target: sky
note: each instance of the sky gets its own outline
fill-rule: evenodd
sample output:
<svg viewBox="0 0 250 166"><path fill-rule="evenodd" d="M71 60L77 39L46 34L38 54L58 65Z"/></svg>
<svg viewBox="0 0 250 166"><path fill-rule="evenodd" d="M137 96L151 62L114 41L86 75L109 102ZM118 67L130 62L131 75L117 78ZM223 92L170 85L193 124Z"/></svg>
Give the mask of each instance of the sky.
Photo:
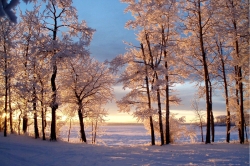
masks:
<svg viewBox="0 0 250 166"><path fill-rule="evenodd" d="M124 41L132 43L135 45L140 45L136 40L135 30L129 30L124 27L127 21L133 18L130 13L124 13L127 4L122 3L118 0L92 0L94 1L86 0L73 0L73 5L78 11L79 20L85 20L88 26L96 30L94 34L93 39L89 47L90 52L93 57L100 61L111 60L120 54L125 54L127 46ZM190 106L195 92L196 94L196 89L192 83L187 82L183 85L178 85L176 86L178 97L182 99L181 105L172 107L171 105L170 110L173 113L177 113L176 117L180 117L185 116L188 123L193 118L194 114ZM105 106L109 113L108 117L106 118L107 122L130 123L137 122L137 120L130 115L126 113L119 113L114 101ZM213 96L213 104L214 116L226 114L225 107L225 102L220 93ZM115 85L114 88L116 99L119 99L128 92L123 90L122 85ZM205 104L202 100L200 109L205 110ZM21 4L22 6L25 4Z"/></svg>

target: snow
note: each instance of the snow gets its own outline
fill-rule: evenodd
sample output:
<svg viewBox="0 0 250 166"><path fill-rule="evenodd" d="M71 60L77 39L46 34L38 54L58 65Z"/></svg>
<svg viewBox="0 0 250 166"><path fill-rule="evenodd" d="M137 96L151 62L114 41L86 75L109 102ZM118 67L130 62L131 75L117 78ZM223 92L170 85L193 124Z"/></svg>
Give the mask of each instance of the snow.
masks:
<svg viewBox="0 0 250 166"><path fill-rule="evenodd" d="M116 124L114 125L108 125L100 126L102 127L98 130L97 139L97 144L102 145L148 145L151 143L150 140L150 134L145 128L142 124L134 124L128 125L120 124ZM195 137L192 141L189 137L182 137L179 139L175 141L175 142L179 144L182 143L188 143L193 142L191 141L199 142L201 142L201 136L199 127L198 127L194 125L187 125L187 128L191 130L195 130L196 134L196 139ZM226 138L226 126L215 126L215 142L225 142ZM79 133L80 129L79 125L72 125L69 141L73 143L79 143L80 139ZM234 126L231 127L230 140L232 142L238 142L238 133L237 128L236 130ZM68 126L63 126L60 131L60 138L65 141L68 141ZM86 129L86 133L88 141L89 142L91 142L92 133L91 132L91 127L87 127ZM205 140L206 129L205 125L203 128L203 134ZM160 138L156 136L156 141L160 143ZM248 129L248 133L250 133L249 127ZM49 137L49 132L47 134Z"/></svg>
<svg viewBox="0 0 250 166"><path fill-rule="evenodd" d="M35 139L31 137L23 135L21 136L13 134L4 137L2 132L0 135L0 166L24 166L22 165L31 166L67 166L71 165L76 166L84 166L89 165L94 166L105 165L109 166L142 165L146 166L153 165L200 165L249 165L249 144L229 143L231 144L223 143L218 143L206 144L202 143L182 144L177 144L161 146L137 145L130 146L126 145L117 145L111 146L95 145L79 143L69 143L59 140L56 142L44 141L40 139Z"/></svg>

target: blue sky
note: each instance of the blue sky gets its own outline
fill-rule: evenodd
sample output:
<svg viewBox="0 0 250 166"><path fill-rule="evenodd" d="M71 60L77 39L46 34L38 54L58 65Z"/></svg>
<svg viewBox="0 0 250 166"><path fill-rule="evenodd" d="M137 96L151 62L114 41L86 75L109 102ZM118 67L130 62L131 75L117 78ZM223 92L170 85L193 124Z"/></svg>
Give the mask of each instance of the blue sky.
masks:
<svg viewBox="0 0 250 166"><path fill-rule="evenodd" d="M96 30L92 41L89 48L91 55L100 61L108 60L112 60L116 55L122 54L126 52L126 46L123 41L134 43L136 45L140 45L136 40L135 31L124 28L125 24L128 20L133 19L130 13L123 13L127 5L122 3L118 0L92 0L94 1L86 0L73 0L73 5L78 9L79 20L84 20L87 22L88 26ZM187 83L183 85L179 85L176 87L178 91L177 94L183 100L180 106L171 107L171 112L178 113L178 117L186 116L188 121L190 120L193 113L190 107L192 98L196 92L196 89L193 84ZM114 122L137 122L131 116L125 113L119 113L115 103L109 103L105 108L109 110L109 115L106 119ZM213 107L215 116L227 113L226 112L225 109L224 99L222 98L220 93L216 94L218 95L213 96ZM122 85L117 85L114 87L116 98L118 99L125 95L126 92L122 89ZM204 101L201 101L201 109L205 111L205 105ZM20 6L23 7L24 3Z"/></svg>
<svg viewBox="0 0 250 166"><path fill-rule="evenodd" d="M132 18L131 13L124 13L124 9L126 8L126 4L122 3L118 0L110 0L106 1L102 0L86 1L75 0L73 4L78 10L79 19L85 20L90 27L96 30L90 48L91 55L98 59L99 61L103 61L107 59L109 60L113 59L117 55L125 53L125 49L126 47L123 41L137 43L135 39L136 38L133 30L129 30L124 28L125 22Z"/></svg>

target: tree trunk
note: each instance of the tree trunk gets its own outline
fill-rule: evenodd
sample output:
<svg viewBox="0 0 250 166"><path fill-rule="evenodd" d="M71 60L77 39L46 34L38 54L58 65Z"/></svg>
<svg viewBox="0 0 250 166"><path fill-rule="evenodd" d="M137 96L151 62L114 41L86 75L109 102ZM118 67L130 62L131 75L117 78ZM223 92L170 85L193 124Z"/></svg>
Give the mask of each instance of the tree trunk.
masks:
<svg viewBox="0 0 250 166"><path fill-rule="evenodd" d="M36 69L36 65L34 63L33 68L33 73L34 71L33 76L33 102L32 100L33 104L34 118L34 130L35 138L39 138L38 122L37 121L37 99L36 84L36 79L35 74L34 74Z"/></svg>
<svg viewBox="0 0 250 166"><path fill-rule="evenodd" d="M244 98L243 91L242 74L241 67L237 65L235 67L235 73L236 91L236 98L237 104L239 111L240 118L239 125L239 135L240 143L243 144L244 142L244 115L243 98ZM239 46L237 38L235 42L235 47L237 58L239 58ZM237 29L236 27L236 23L234 23L235 29Z"/></svg>
<svg viewBox="0 0 250 166"><path fill-rule="evenodd" d="M44 122L45 124L44 119L45 116L44 115L44 110L43 105L41 106L42 108L41 116L42 120L42 136L43 138L41 139L46 140L45 133L45 126Z"/></svg>
<svg viewBox="0 0 250 166"><path fill-rule="evenodd" d="M210 98L209 91L209 76L207 62L206 53L205 53L203 37L203 28L201 18L201 4L200 0L198 2L198 10L199 28L199 35L200 43L202 58L204 74L205 90L206 98L206 102L207 120L206 137L206 144L209 143L211 143L210 136L210 122L211 103L209 102Z"/></svg>
<svg viewBox="0 0 250 166"><path fill-rule="evenodd" d="M210 109L211 109L210 112L211 118L210 116L211 124L211 130L212 136L211 134L212 142L214 142L215 132L214 123L214 119L212 107L212 85L210 79L210 77L208 83L209 81L209 95Z"/></svg>
<svg viewBox="0 0 250 166"><path fill-rule="evenodd" d="M248 138L247 129L247 125L245 120L244 119L245 124L244 125L245 129L246 141L247 142L248 142Z"/></svg>
<svg viewBox="0 0 250 166"><path fill-rule="evenodd" d="M214 120L213 112L211 109L211 128L212 138L212 142L214 142L215 134Z"/></svg>
<svg viewBox="0 0 250 166"><path fill-rule="evenodd" d="M96 143L96 139L97 131L97 127L98 123L96 122L98 122L96 118L94 133L94 145Z"/></svg>
<svg viewBox="0 0 250 166"><path fill-rule="evenodd" d="M220 42L219 51L218 49L220 55L219 58L220 56L222 71L224 87L225 98L226 104L226 111L227 115L226 120L226 142L230 143L230 136L231 122L230 118L229 101L228 90L227 79L226 74L225 63L222 55L223 55L222 45Z"/></svg>
<svg viewBox="0 0 250 166"><path fill-rule="evenodd" d="M39 138L38 124L37 119L37 102L36 89L34 84L33 87L33 104L34 118L34 130L35 138Z"/></svg>
<svg viewBox="0 0 250 166"><path fill-rule="evenodd" d="M23 133L26 133L27 132L28 122L27 114L25 112L25 115L23 117L23 126L22 124L23 128L21 129L23 129Z"/></svg>
<svg viewBox="0 0 250 166"><path fill-rule="evenodd" d="M21 118L22 112L21 112L18 117L18 135L20 135L21 125ZM21 110L20 109L20 111L21 111Z"/></svg>
<svg viewBox="0 0 250 166"><path fill-rule="evenodd" d="M157 86L157 99L158 107L159 121L160 136L161 141L161 145L165 144L164 143L164 135L163 130L162 115L161 105L160 94L160 90L158 84ZM158 81L158 75L155 71L156 81Z"/></svg>
<svg viewBox="0 0 250 166"><path fill-rule="evenodd" d="M94 122L92 120L92 126L91 124L92 128L92 144L94 144Z"/></svg>
<svg viewBox="0 0 250 166"><path fill-rule="evenodd" d="M167 46L164 27L163 25L161 26L162 32L162 43L164 56L165 62L165 67L166 71L165 78L166 83L165 90L166 101L165 105L166 113L165 122L166 120L165 125L165 130L166 130L165 132L166 144L169 144L170 142L170 123L169 125L170 116L169 118L170 112L170 107L169 103L170 105L169 98L169 77L168 72L169 68L168 70L167 53L166 48ZM167 30L169 33L169 23L168 26ZM168 24L169 22L169 16L168 18ZM168 39L168 34L167 37Z"/></svg>
<svg viewBox="0 0 250 166"><path fill-rule="evenodd" d="M87 143L85 132L84 127L83 117L81 108L79 108L78 113L79 119L80 127L81 141Z"/></svg>
<svg viewBox="0 0 250 166"><path fill-rule="evenodd" d="M169 121L170 119L169 114L170 116L169 101L169 88L168 81L169 83L168 75L165 76L166 84L165 94L166 96L166 118L165 116L166 120L166 131L165 135L166 139L166 144L169 144L170 142L170 126ZM167 63L166 61L165 66L167 69Z"/></svg>
<svg viewBox="0 0 250 166"><path fill-rule="evenodd" d="M40 100L41 108L41 113L42 127L42 136L43 138L41 139L46 140L45 131L45 122L47 122L43 119L47 119L46 118L44 114L44 110L45 112L44 107L44 102L43 104L44 100L44 88L43 83L40 78L41 88L41 92L40 90L41 96L41 102Z"/></svg>
<svg viewBox="0 0 250 166"><path fill-rule="evenodd" d="M243 101L244 103L243 98L244 98L243 93L243 85L242 80L241 67L239 67L239 75L238 75L240 79L239 84L240 100L240 118L241 124L240 128L241 132L241 138L240 143L243 144L244 144L244 123L245 125L244 118L244 114Z"/></svg>
<svg viewBox="0 0 250 166"><path fill-rule="evenodd" d="M240 143L243 144L244 142L244 112L243 97L244 99L243 90L242 74L242 70L240 65L238 63L235 68L236 70L235 76L236 84L238 91L238 93L236 89L236 95L240 94L238 95L240 96L235 96L240 98L237 98L239 106L240 122L239 134L240 136ZM234 45L235 49L237 58L234 58L238 60L239 62L241 58L240 55L239 47L238 36L237 31L238 33L238 29L236 20L233 19L232 21L234 28L234 33L235 38ZM236 8L235 7L234 1L231 1L232 9Z"/></svg>
<svg viewBox="0 0 250 166"><path fill-rule="evenodd" d="M51 141L55 141L57 140L56 135L56 111L58 107L58 105L56 101L57 92L56 91L56 86L55 81L57 73L57 68L55 60L54 59L53 68L53 73L51 79L52 93L53 91L51 106L52 110L51 125L51 130L50 139Z"/></svg>
<svg viewBox="0 0 250 166"><path fill-rule="evenodd" d="M8 81L8 85L9 83L8 89L9 93L8 91L9 100L7 101L9 101L8 105L9 103L10 120L9 118L10 124L10 132L13 133L14 133L13 128L13 115L12 110L13 112L11 105L11 88L10 81L11 81L9 76Z"/></svg>
<svg viewBox="0 0 250 166"><path fill-rule="evenodd" d="M52 110L52 115L51 120L52 118L51 123L51 128L50 141L56 141L57 140L56 137L56 108L53 107Z"/></svg>
<svg viewBox="0 0 250 166"><path fill-rule="evenodd" d="M38 126L37 117L37 113L35 110L34 117L34 128L35 134L35 138L39 138L39 133Z"/></svg>
<svg viewBox="0 0 250 166"><path fill-rule="evenodd" d="M151 110L151 99L149 87L148 72L148 70L147 65L148 65L146 61L144 49L142 42L141 44L141 48L143 56L144 63L145 67L146 77L145 75L146 87L147 91L148 105L148 109ZM151 141L151 145L155 145L155 136L154 131L153 120L152 116L149 116L150 121L150 125Z"/></svg>
<svg viewBox="0 0 250 166"><path fill-rule="evenodd" d="M5 114L4 129L4 137L7 137L7 114L8 98L8 79L7 72L8 74L7 69L7 58L6 49L4 45L5 59L5 66L4 64L5 70L5 74L4 72L5 76L4 75L5 79L5 96L4 94L5 100L4 108Z"/></svg>
<svg viewBox="0 0 250 166"><path fill-rule="evenodd" d="M200 122L200 128L202 140L202 142L204 142L203 133L203 129L202 122Z"/></svg>
<svg viewBox="0 0 250 166"><path fill-rule="evenodd" d="M70 123L68 133L68 143L69 141L71 129L71 117L70 119Z"/></svg>
<svg viewBox="0 0 250 166"><path fill-rule="evenodd" d="M150 118L150 126L151 140L151 145L155 145L155 136L154 131L153 120L152 116L148 117Z"/></svg>

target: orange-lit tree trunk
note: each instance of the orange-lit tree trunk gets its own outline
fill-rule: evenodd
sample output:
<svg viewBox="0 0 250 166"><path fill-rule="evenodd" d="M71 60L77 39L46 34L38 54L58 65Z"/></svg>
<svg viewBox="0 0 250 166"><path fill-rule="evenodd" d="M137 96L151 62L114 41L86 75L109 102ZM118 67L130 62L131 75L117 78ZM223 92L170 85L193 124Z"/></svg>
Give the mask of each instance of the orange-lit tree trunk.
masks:
<svg viewBox="0 0 250 166"><path fill-rule="evenodd" d="M78 114L80 127L81 141L87 143L85 132L83 118L82 109L82 105L80 102L78 106L79 107L78 110Z"/></svg>
<svg viewBox="0 0 250 166"><path fill-rule="evenodd" d="M207 61L207 57L204 46L203 32L202 19L201 8L201 4L200 0L198 0L198 11L197 9L198 15L198 19L199 37L199 41L201 52L204 75L205 91L206 104L207 118L206 139L206 142L204 143L211 143L210 136L211 116L212 104L210 101L209 83L209 75Z"/></svg>
<svg viewBox="0 0 250 166"><path fill-rule="evenodd" d="M144 62L146 75L145 78L147 93L148 105L148 109L151 110L152 108L151 103L151 99L149 87L148 71L148 65L146 59L144 48L142 42L141 44L141 48L143 56L143 60ZM153 120L152 116L149 116L150 121L150 125L151 141L151 145L155 145L155 138L154 129Z"/></svg>

